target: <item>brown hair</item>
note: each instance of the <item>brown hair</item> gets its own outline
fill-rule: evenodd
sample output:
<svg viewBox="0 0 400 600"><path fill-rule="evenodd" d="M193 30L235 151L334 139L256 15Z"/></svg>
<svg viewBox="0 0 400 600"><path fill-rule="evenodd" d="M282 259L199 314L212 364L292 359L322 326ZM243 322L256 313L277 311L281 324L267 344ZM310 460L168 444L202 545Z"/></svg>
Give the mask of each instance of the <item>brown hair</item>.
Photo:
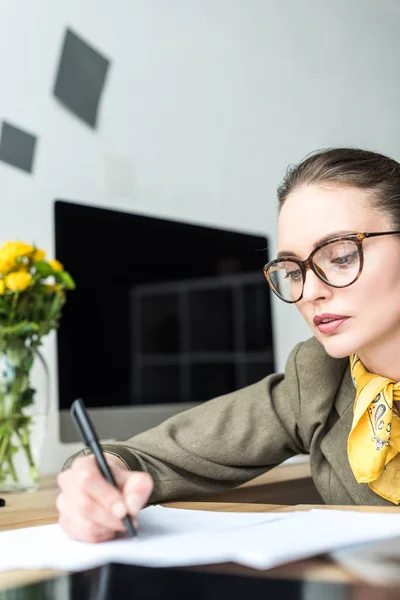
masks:
<svg viewBox="0 0 400 600"><path fill-rule="evenodd" d="M308 184L321 184L325 183L349 186L363 189L368 192L373 201L374 208L388 215L396 227L400 229L400 164L392 158L374 152L356 148L334 148L318 151L308 156L299 164L288 168L283 181L278 190L279 212L289 194L298 187Z"/></svg>

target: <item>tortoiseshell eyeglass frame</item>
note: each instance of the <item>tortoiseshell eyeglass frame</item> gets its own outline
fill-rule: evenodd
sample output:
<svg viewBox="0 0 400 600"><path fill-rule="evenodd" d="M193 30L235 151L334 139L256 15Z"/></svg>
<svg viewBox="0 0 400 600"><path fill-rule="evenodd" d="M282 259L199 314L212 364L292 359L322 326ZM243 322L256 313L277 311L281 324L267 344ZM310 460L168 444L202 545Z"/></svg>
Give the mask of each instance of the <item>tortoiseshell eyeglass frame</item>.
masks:
<svg viewBox="0 0 400 600"><path fill-rule="evenodd" d="M373 232L361 232L332 238L315 247L306 260L301 260L289 255L274 259L268 262L263 268L264 275L272 291L285 303L294 304L300 301L303 296L304 286L306 275L306 270L311 269L319 279L331 287L338 288L343 288L348 287L354 283L360 276L363 268L364 260L362 246L363 241L368 238L389 235L400 234L400 231ZM359 257L359 269L357 274L350 283L343 285L334 285L325 278L318 266L314 264L313 259L314 255L324 247L339 241L353 241L357 246ZM281 296L272 283L269 275L269 271L274 265L285 261L289 261L298 265L302 273L303 282L301 294L297 300L289 300Z"/></svg>

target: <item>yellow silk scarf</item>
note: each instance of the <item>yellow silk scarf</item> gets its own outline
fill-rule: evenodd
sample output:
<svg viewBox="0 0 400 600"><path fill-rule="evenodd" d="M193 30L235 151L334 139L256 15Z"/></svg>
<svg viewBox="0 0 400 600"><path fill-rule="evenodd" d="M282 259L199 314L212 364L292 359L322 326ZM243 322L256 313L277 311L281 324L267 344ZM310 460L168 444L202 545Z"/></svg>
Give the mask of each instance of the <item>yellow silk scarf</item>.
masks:
<svg viewBox="0 0 400 600"><path fill-rule="evenodd" d="M358 483L368 483L371 489L380 496L395 504L400 504L400 414L394 402L400 400L400 383L371 373L365 368L356 353L350 356L350 366L352 378L356 389L356 397L353 411L354 413L352 426L348 441L348 456L351 468Z"/></svg>

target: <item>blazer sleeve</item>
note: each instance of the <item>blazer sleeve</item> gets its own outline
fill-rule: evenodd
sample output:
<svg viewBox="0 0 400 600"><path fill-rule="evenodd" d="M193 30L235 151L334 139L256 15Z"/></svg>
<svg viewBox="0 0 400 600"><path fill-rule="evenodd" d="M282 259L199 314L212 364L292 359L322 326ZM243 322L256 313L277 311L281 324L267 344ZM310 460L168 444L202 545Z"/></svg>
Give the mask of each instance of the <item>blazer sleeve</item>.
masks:
<svg viewBox="0 0 400 600"><path fill-rule="evenodd" d="M250 386L203 403L172 417L155 427L120 443L103 445L103 450L121 458L130 469L149 472L154 481L154 490L150 499L151 503L170 500L190 495L214 493L232 488L258 476L292 456L306 451L299 432L300 409L299 386L297 375L296 359L301 343L292 350L287 362L285 374L273 374ZM69 468L76 456L91 453L87 449L69 458L63 468Z"/></svg>

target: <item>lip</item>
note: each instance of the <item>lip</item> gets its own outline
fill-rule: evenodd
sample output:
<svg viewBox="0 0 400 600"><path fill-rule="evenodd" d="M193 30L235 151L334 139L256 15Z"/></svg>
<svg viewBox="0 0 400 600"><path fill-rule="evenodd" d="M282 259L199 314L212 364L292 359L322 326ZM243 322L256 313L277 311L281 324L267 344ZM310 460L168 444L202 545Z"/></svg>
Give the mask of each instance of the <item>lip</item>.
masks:
<svg viewBox="0 0 400 600"><path fill-rule="evenodd" d="M340 320L349 318L348 316L329 313L324 313L320 315L315 315L313 319L314 324L317 326L324 320L328 319L333 320Z"/></svg>
<svg viewBox="0 0 400 600"><path fill-rule="evenodd" d="M328 313L325 313L320 315L316 315L313 320L319 331L324 334L328 334L332 333L338 329L343 323L347 321L350 317L344 315L340 315ZM321 322L326 319L330 319L330 321L326 323Z"/></svg>

